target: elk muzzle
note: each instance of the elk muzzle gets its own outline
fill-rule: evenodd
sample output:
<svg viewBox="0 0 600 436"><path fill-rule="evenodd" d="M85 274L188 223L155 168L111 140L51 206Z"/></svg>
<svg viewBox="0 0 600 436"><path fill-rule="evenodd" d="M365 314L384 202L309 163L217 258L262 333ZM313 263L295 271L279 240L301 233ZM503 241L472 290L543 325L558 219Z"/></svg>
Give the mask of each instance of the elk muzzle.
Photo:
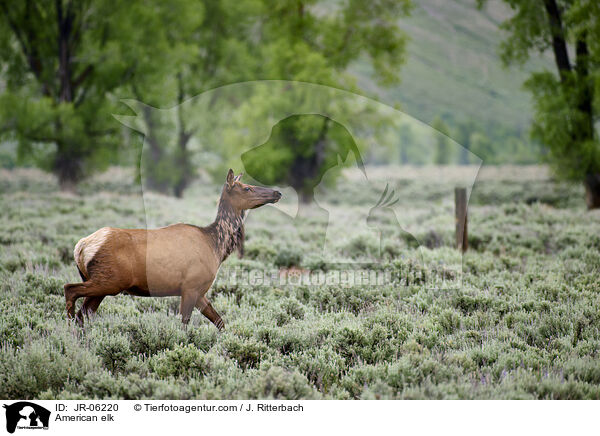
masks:
<svg viewBox="0 0 600 436"><path fill-rule="evenodd" d="M256 208L269 203L275 203L279 201L282 196L281 192L268 188L256 187L255 188L256 197L259 202L251 208Z"/></svg>

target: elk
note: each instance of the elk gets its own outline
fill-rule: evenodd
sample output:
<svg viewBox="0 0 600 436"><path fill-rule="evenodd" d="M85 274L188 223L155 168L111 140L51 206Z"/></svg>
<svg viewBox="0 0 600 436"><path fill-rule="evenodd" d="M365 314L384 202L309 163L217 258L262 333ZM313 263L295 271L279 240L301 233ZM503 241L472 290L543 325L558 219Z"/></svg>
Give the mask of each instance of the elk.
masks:
<svg viewBox="0 0 600 436"><path fill-rule="evenodd" d="M74 256L83 283L64 284L67 316L82 325L84 316L89 317L95 313L105 296L118 294L122 292L138 296L180 296L180 311L183 323L186 327L195 306L220 330L224 328L223 319L214 309L206 296L216 277L220 266L242 241L244 220L247 210L276 202L282 197L280 192L269 188L249 185L240 182L241 174L236 177L230 168L222 190L215 222L205 227L180 223L156 229L124 229L105 227L82 239L75 245ZM86 297L75 319L74 313L76 299Z"/></svg>

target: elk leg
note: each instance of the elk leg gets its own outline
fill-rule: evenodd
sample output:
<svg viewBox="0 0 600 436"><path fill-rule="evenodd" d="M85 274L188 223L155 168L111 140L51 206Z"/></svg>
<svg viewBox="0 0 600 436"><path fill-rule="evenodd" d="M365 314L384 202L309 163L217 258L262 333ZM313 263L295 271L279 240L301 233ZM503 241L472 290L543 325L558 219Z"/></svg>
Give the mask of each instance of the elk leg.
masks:
<svg viewBox="0 0 600 436"><path fill-rule="evenodd" d="M64 285L67 315L72 320L75 316L74 309L76 300L81 297L103 297L107 295L117 295L121 290L120 288L114 285L106 284L98 284L92 281L87 281L83 283L71 284Z"/></svg>
<svg viewBox="0 0 600 436"><path fill-rule="evenodd" d="M207 298L203 296L203 297L199 298L196 306L207 319L208 319L220 330L224 329L224 323L220 315L216 312Z"/></svg>
<svg viewBox="0 0 600 436"><path fill-rule="evenodd" d="M94 297L90 296L86 297L80 309L77 313L76 318L77 321L82 327L84 322L84 316L88 318L94 314L103 300L105 296L96 296Z"/></svg>
<svg viewBox="0 0 600 436"><path fill-rule="evenodd" d="M181 295L180 307L180 311L182 318L182 322L186 327L190 319L192 312L197 300L197 294L194 292L187 292L183 291Z"/></svg>
<svg viewBox="0 0 600 436"><path fill-rule="evenodd" d="M74 289L82 285L83 284L64 284L64 291L66 306L67 315L69 319L74 319L74 305L77 298L75 295Z"/></svg>

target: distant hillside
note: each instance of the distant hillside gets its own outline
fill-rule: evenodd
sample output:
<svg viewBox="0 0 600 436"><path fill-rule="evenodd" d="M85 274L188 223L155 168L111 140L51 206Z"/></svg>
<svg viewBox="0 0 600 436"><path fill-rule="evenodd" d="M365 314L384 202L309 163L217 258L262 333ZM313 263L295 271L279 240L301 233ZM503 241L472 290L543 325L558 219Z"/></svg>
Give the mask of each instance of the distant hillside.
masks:
<svg viewBox="0 0 600 436"><path fill-rule="evenodd" d="M501 1L491 1L483 11L476 9L475 0L414 0L415 6L411 17L402 20L401 26L409 36L407 63L401 69L402 84L391 89L381 89L373 82L372 71L367 62L359 62L350 69L357 76L360 86L379 97L381 101L390 104L400 104L402 110L428 124L436 116L440 116L451 126L457 122L474 121L488 129L492 127L502 127L514 135L526 137L532 116L530 96L522 87L530 71L552 66L550 58L532 60L522 71L515 67L506 70L499 59L498 48L504 36L498 25L512 13Z"/></svg>

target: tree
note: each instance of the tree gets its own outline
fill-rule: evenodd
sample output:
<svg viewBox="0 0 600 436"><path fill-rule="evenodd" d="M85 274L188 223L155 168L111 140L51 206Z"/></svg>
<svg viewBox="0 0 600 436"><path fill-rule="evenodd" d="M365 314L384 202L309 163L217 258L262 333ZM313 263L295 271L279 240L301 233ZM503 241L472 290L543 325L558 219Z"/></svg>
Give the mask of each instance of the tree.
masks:
<svg viewBox="0 0 600 436"><path fill-rule="evenodd" d="M586 191L586 201L588 208L600 208L600 147L595 124L598 120L600 73L600 3L595 0L505 0L515 13L512 17L503 23L502 27L510 33L501 46L501 57L506 64L523 63L534 53L552 52L556 68L554 72L546 71L533 73L525 84L534 97L535 114L532 135L547 147L549 161L558 175L569 180L583 181ZM486 0L479 0L480 7Z"/></svg>
<svg viewBox="0 0 600 436"><path fill-rule="evenodd" d="M491 142L489 138L484 131L474 131L471 135L469 140L470 146L470 151L474 154L480 158L485 162L491 164L497 163L496 158L496 154Z"/></svg>
<svg viewBox="0 0 600 436"><path fill-rule="evenodd" d="M397 81L399 68L404 59L405 35L397 26L397 18L409 12L409 0L400 1L380 0L368 4L354 0L337 3L316 0L285 2L269 0L218 3L207 1L204 7L205 20L189 40L198 41L197 52L174 70L183 77L180 98L176 103L176 111L181 114L178 121L170 136L181 137L180 123L185 126L185 139L198 143L204 153L209 152L221 156L221 164L225 165L230 156L246 151L229 146L216 138L222 136L216 120L217 108L223 98L233 98L242 110L234 107L232 112L245 114L241 124L252 130L252 118L267 117L270 109L284 104L283 100L302 102L302 97L289 92L285 95L262 94L220 97L209 103L202 99L202 116L189 98L195 94L230 83L259 79L279 79L315 83L358 91L351 76L345 73L346 67L360 56L370 59L380 83L388 84ZM298 138L311 138L315 117L287 125L285 133ZM292 154L309 162L322 162L305 155L316 149L320 138L336 136L334 131L330 136L328 129L336 124L324 123L322 135L317 135L312 144L306 145L304 152ZM171 128L154 122L151 130L145 126L147 144L152 147L152 138L161 136L149 131ZM185 157L181 162L192 162L193 156L189 148L179 147ZM293 161L287 169L293 172L305 166L306 162ZM302 173L316 175L320 170L316 168ZM182 171L177 162L167 167ZM303 175L299 173L291 178L298 181ZM164 151L160 159L171 159ZM180 194L185 187L185 182L176 193ZM144 102L144 94L135 96ZM235 118L233 113L228 113L228 117ZM236 143L231 137L229 143Z"/></svg>
<svg viewBox="0 0 600 436"><path fill-rule="evenodd" d="M346 162L349 155L353 156L358 167L364 172L364 164L359 150L351 134L340 124L326 117L319 115L292 115L275 125L267 142L243 154L242 160L248 174L261 183L272 185L280 183L284 183L294 188L303 202L309 202L313 199L315 187L322 181L323 177L328 170L339 169L339 161Z"/></svg>
<svg viewBox="0 0 600 436"><path fill-rule="evenodd" d="M267 77L306 81L358 91L344 71L351 62L364 55L370 60L379 83L390 84L398 81L400 66L404 60L405 48L405 36L397 24L398 19L409 12L411 2L383 0L368 2L356 0L347 0L332 8L330 3L312 0L304 2L267 2L272 9L263 27L266 42L262 47L263 58L268 60L265 66ZM325 160L317 158L324 138L338 137L338 144L346 142L345 136L339 132L346 132L339 124L308 117L301 117L285 125L285 136L303 138L301 145L288 142L288 147L298 149L293 154L296 158L289 163L288 168L294 180L312 180L315 174L321 174ZM317 168L306 169L307 162ZM302 195L303 200L310 200L310 195ZM313 156L307 160L307 153ZM318 129L313 123L319 124Z"/></svg>
<svg viewBox="0 0 600 436"><path fill-rule="evenodd" d="M183 104L200 93L230 82L247 80L252 78L259 60L256 56L256 41L252 36L253 28L259 21L260 3L245 1L181 0L177 2L169 2L170 12L156 17L155 36L166 43L163 59L151 56L131 82L131 91L135 99L148 105L137 108L143 125L139 128L144 132L147 152L142 155L145 187L181 197L195 173L192 163L192 152L190 144L199 131L201 123L196 119L193 104ZM172 107L173 111L156 111L152 107ZM216 98L211 104L216 104Z"/></svg>
<svg viewBox="0 0 600 436"><path fill-rule="evenodd" d="M138 60L156 47L153 28L149 25L156 14L162 14L161 3L140 1L124 2L77 0L26 0L19 2L0 0L0 69L5 72L6 90L0 98L0 133L18 140L20 157L32 156L40 166L55 173L63 190L71 188L86 175L96 169L106 166L119 142L120 127L111 116L115 109L115 101L110 94L128 82L136 70Z"/></svg>

